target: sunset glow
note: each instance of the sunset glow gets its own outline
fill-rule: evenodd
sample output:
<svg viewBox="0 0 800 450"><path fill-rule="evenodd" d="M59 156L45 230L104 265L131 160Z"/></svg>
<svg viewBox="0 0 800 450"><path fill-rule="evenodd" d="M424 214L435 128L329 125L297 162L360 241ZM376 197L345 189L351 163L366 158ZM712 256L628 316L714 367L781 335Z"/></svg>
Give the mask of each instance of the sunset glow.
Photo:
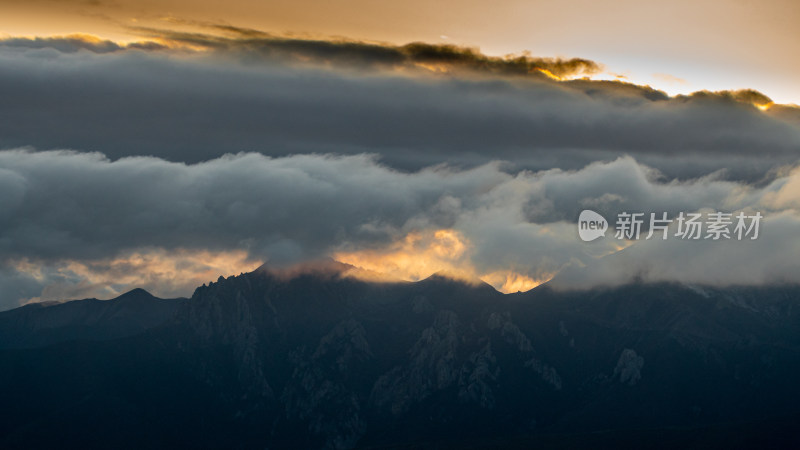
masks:
<svg viewBox="0 0 800 450"><path fill-rule="evenodd" d="M0 448L172 448L311 449L410 448L800 448L796 424L800 413L800 151L800 0L547 1L367 0L0 0L0 399Z"/></svg>
<svg viewBox="0 0 800 450"><path fill-rule="evenodd" d="M442 229L431 232L415 232L407 234L403 239L381 250L368 250L356 252L340 252L333 255L334 259L372 272L386 274L403 280L416 281L426 278L436 273L467 281L479 279L491 285L501 292L507 293L530 290L551 278L537 280L522 274L511 271L499 271L488 273L482 273L475 269L469 254L471 244L460 232L450 229Z"/></svg>
<svg viewBox="0 0 800 450"><path fill-rule="evenodd" d="M53 267L46 267L39 263L25 259L13 263L19 272L40 280L45 278L45 271L53 271L48 277L56 276L64 281L45 288L41 295L27 300L28 302L52 300L64 300L66 295L70 298L96 297L103 299L117 296L134 286L145 286L154 293L165 297L178 296L187 290L216 279L221 276L225 277L251 271L257 268L261 263L256 261L249 260L247 253L242 251L221 252L180 250L169 252L159 249L132 252L109 260L88 261L61 261ZM77 279L81 281L70 287L70 283Z"/></svg>
<svg viewBox="0 0 800 450"><path fill-rule="evenodd" d="M208 29L216 22L276 33L289 33L295 36L338 37L401 44L416 41L440 41L444 35L449 43L480 47L485 53L498 56L528 50L543 56L581 56L602 62L612 73L628 73L631 80L673 93L686 93L686 89L715 91L753 88L764 92L779 103L800 103L800 92L793 80L800 68L795 60L784 56L798 53L797 27L793 23L799 12L797 2L778 0L757 5L717 0L701 4L681 0L668 5L629 3L622 9L606 8L597 2L579 1L568 11L553 4L507 0L490 7L485 4L466 5L447 0L432 10L422 2L414 1L398 5L361 1L351 2L348 8L338 8L323 2L300 3L270 2L253 4L243 0L220 3L205 1L188 3L178 0L160 2L124 0L112 3L69 1L13 2L4 5L0 20L0 33L15 36L45 36L87 33L120 42L136 40L143 29L168 26L190 31L193 25ZM687 85L674 84L675 79L686 80ZM675 29L675 23L682 23L680 34Z"/></svg>
<svg viewBox="0 0 800 450"><path fill-rule="evenodd" d="M196 285L267 264L288 265L331 258L365 270L356 276L416 281L440 272L488 283L503 292L527 291L557 276L563 269L580 267L634 245L631 241L576 247L568 228L581 208L627 208L644 198L672 208L671 191L692 209L712 205L787 208L785 175L795 168L799 120L796 59L782 57L797 51L796 3L778 2L760 7L754 24L752 6L703 5L680 1L654 16L651 6L626 5L626 19L592 2L578 2L575 15L553 6L508 0L492 6L444 3L442 9L419 15L419 1L392 7L359 0L343 9L326 3L246 2L68 2L10 2L0 16L0 70L10 86L5 92L1 152L5 152L2 205L11 217L37 216L8 228L6 267L16 287L9 302L84 296L111 297L140 284L164 295L190 295ZM770 30L743 37L730 31L743 23L753 30ZM702 20L725 10L727 20ZM755 195L754 179L769 186ZM670 18L684 21L679 34Z"/></svg>

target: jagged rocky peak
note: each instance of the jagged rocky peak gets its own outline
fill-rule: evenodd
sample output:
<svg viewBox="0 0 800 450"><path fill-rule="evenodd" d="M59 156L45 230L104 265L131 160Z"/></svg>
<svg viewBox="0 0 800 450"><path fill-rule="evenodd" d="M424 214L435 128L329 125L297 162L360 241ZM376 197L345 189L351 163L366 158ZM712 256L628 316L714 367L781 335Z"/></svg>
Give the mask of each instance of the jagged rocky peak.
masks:
<svg viewBox="0 0 800 450"><path fill-rule="evenodd" d="M227 277L220 276L215 282L210 282L209 286L243 277L247 278L255 276L260 277L266 277L280 283L294 280L303 277L308 277L323 281L331 281L345 279L355 280L368 283L409 284L413 282L388 274L370 270L328 258L289 264L266 262L250 273ZM472 288L488 289L495 290L492 286L475 276L464 272L445 270L441 270L417 282L423 285L430 284L440 284L444 285L457 284Z"/></svg>

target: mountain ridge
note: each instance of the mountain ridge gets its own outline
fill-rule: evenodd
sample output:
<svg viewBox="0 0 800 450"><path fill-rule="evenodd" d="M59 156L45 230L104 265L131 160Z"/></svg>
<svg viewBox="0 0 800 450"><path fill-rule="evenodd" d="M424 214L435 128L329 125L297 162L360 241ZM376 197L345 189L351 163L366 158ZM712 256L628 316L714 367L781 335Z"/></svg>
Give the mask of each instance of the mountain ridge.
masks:
<svg viewBox="0 0 800 450"><path fill-rule="evenodd" d="M107 410L109 419L97 419L99 426L120 428L130 446L224 446L233 442L244 448L334 448L379 447L400 443L408 448L434 448L438 445L518 445L552 441L552 436L583 443L595 432L626 445L656 443L669 428L672 442L688 448L709 443L695 436L693 430L726 430L731 437L718 443L721 448L737 443L735 422L752 437L790 430L769 425L800 414L800 389L794 381L800 372L800 320L794 306L800 298L800 290L794 286L716 289L670 283L629 285L595 290L563 292L545 285L524 293L502 294L487 285L473 285L437 275L418 282L378 283L322 272L289 277L258 269L197 287L191 299L178 302L173 315L140 333L112 339L74 340L33 348L0 351L0 363L9 369L0 375L0 398L7 404L28 405L0 428L0 445L12 447L38 442L45 448L56 443L36 439L33 429L58 437L79 422ZM58 404L71 409L70 419L42 422L41 414ZM121 444L114 434L98 440L105 446ZM130 438L142 426L151 430L139 438ZM193 423L215 423L214 427L193 428Z"/></svg>
<svg viewBox="0 0 800 450"><path fill-rule="evenodd" d="M139 287L110 300L99 300L95 298L57 302L33 303L11 310L0 312L0 348L15 348L36 347L76 339L113 339L135 335L164 322L176 311L179 304L187 300L183 298L171 299L160 299Z"/></svg>

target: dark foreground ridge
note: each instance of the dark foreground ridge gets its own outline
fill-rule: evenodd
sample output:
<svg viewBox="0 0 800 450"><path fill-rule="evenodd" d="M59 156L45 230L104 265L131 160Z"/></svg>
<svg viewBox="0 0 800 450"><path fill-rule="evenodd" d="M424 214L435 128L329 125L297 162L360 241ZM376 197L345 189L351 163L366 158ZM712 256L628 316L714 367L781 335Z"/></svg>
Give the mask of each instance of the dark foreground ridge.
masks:
<svg viewBox="0 0 800 450"><path fill-rule="evenodd" d="M105 301L94 299L77 300L65 302L33 303L13 310L0 313L0 349L11 348L28 348L41 347L60 342L76 340L106 340L136 335L161 324L174 315L178 308L186 299L164 299L156 298L143 289L134 289L114 299Z"/></svg>
<svg viewBox="0 0 800 450"><path fill-rule="evenodd" d="M800 417L800 313L800 287L714 289L676 284L636 285L584 292L557 292L545 286L523 294L503 295L486 285L468 284L437 276L415 283L372 283L341 276L347 266L327 265L325 269L286 274L262 269L198 288L190 300L160 300L138 289L112 301L85 300L47 306L30 305L0 314L0 404L4 413L0 426L0 448L133 448L166 447L231 448L582 448L586 447L637 448L786 448L799 444L794 428Z"/></svg>

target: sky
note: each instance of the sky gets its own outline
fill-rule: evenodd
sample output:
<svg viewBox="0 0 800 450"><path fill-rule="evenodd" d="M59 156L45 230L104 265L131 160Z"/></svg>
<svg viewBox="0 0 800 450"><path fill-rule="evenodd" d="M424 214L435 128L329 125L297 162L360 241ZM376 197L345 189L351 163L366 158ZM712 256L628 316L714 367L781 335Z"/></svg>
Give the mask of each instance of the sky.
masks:
<svg viewBox="0 0 800 450"><path fill-rule="evenodd" d="M546 281L557 288L580 289L638 281L667 281L716 286L797 283L800 221L800 108L800 93L792 79L797 67L796 4L736 2L605 3L573 2L569 8L546 2L410 2L244 2L0 1L0 310L31 302L93 297L111 298L138 286L164 297L189 296L198 285L266 265L277 267L333 258L390 279L419 280L441 270L468 280L484 280L505 293L528 290ZM612 223L620 212L709 214L717 211L763 215L759 239L615 239L613 233L590 243L579 239L576 220L583 209L598 211Z"/></svg>
<svg viewBox="0 0 800 450"><path fill-rule="evenodd" d="M231 0L227 2L171 0L1 0L0 31L10 35L50 36L56 34L87 33L118 41L137 40L136 26L163 26L165 21L222 23L272 32L321 37L335 36L397 44L419 41L479 47L485 54L498 55L528 51L538 56L587 58L604 64L608 79L620 75L636 83L646 83L672 94L703 90L757 89L780 103L800 104L800 88L795 80L800 68L800 33L796 24L800 16L800 4L791 0L699 0L648 1L622 0L607 2L576 0L568 3L553 1L503 0L490 2L445 0L434 2L415 0L401 2L380 0L316 1L267 1Z"/></svg>

